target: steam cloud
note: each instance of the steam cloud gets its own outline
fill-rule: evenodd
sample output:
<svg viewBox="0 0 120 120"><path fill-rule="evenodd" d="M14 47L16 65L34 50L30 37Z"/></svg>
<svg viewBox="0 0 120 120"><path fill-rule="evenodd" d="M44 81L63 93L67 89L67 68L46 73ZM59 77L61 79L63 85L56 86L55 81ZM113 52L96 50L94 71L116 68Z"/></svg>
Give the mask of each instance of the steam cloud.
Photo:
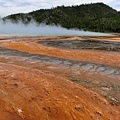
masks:
<svg viewBox="0 0 120 120"><path fill-rule="evenodd" d="M65 28L63 28L60 26L50 25L52 26L43 24L37 25L36 22L33 21L27 25L24 24L20 22L18 23L13 23L9 21L8 20L5 24L1 19L0 24L0 35L13 35L18 36L16 35L29 36L50 36L54 35L55 36L70 35L85 36L110 36L110 34L96 33L97 32L82 31L73 29L69 29L69 30Z"/></svg>

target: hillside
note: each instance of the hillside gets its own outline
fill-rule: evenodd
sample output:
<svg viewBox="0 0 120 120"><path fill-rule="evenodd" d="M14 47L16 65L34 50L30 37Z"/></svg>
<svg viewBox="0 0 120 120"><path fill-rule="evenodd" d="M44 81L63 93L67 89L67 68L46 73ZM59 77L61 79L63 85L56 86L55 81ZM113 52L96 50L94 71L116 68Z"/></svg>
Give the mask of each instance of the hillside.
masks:
<svg viewBox="0 0 120 120"><path fill-rule="evenodd" d="M16 23L17 22L21 21L26 24L27 24L31 21L34 20L38 23L44 23L48 25L61 25L61 26L69 29L70 28L75 28L85 30L95 31L104 32L120 32L120 12L117 11L106 5L102 3L96 3L92 4L89 4L73 6L59 6L55 8L49 9L42 9L25 14L22 13L10 15L2 19L5 21L9 19Z"/></svg>

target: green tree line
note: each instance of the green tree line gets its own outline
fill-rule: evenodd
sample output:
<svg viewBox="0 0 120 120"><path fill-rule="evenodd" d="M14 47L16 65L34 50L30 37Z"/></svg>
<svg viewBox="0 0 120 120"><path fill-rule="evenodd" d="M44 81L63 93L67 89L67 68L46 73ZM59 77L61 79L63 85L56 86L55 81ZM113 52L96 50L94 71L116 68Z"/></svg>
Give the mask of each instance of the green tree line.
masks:
<svg viewBox="0 0 120 120"><path fill-rule="evenodd" d="M35 20L38 24L43 23L47 24L48 25L61 25L61 26L69 29L72 28L83 30L86 30L100 32L114 32L119 33L120 31L120 12L119 12L116 10L103 3L93 3L89 4L85 4L73 6L59 6L54 8L48 9L42 9L25 14L22 13L10 15L2 19L5 21L9 19L10 20L13 22L17 23L17 22L21 21L25 24L27 24L32 21Z"/></svg>

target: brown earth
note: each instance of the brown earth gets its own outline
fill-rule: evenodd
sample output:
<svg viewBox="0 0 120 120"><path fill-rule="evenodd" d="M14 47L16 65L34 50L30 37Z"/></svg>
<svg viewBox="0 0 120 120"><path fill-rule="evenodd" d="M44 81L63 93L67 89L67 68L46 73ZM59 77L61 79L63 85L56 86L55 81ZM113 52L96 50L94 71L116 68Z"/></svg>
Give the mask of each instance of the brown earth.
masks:
<svg viewBox="0 0 120 120"><path fill-rule="evenodd" d="M106 65L119 70L120 64L120 56L119 52L94 51L88 50L78 50L66 49L51 47L46 46L38 43L38 41L47 40L45 41L56 40L73 40L77 39L81 40L85 38L81 37L71 37L49 37L27 38L19 38L15 37L6 40L1 38L0 42L0 46L29 53L33 53L28 57L24 57L22 53L17 52L17 53L13 55L8 51L3 54L1 51L0 62L0 106L1 104L0 113L0 120L120 120L120 107L119 103L114 97L119 98L119 89L114 89L120 85L119 80L119 74L104 74L96 73L89 71L93 68L85 70L81 69L82 67L86 68L82 65L78 70L76 62L74 64L74 60L88 62L95 66L93 63L99 66L98 64L102 65ZM62 64L57 64L51 62L45 61L40 62L41 58L36 60L30 56L39 55L39 54L57 58L62 59ZM99 39L103 40L104 39L109 40L117 39L117 42L120 42L119 37L104 38L98 37L94 38L90 37L95 40ZM79 77L83 80L80 84L71 81L71 78L78 79ZM106 85L100 86L102 80L102 84L106 82L112 86L106 88ZM103 92L108 94L111 94L112 98L107 97L103 96ZM89 81L96 84L85 84ZM112 94L110 90L111 89L115 92ZM51 60L55 60L54 58L48 58ZM67 64L66 60L71 60ZM72 66L68 65L71 61ZM95 86L99 83L97 89ZM77 74L79 70L81 74ZM109 67L104 69L109 70ZM89 72L93 75L90 76ZM101 93L102 95L98 94ZM76 66L73 65L76 64Z"/></svg>

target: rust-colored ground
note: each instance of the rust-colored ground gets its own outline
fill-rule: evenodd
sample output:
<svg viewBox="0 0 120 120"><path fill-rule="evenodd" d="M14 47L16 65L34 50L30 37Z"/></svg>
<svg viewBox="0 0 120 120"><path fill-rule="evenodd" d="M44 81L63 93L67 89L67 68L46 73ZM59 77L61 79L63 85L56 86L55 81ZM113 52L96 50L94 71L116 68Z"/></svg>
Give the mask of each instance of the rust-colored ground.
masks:
<svg viewBox="0 0 120 120"><path fill-rule="evenodd" d="M41 44L37 44L37 42L44 39L46 40L50 40L51 39L52 40L55 38L51 38L47 39L49 38L44 37L46 38L39 38L38 40L34 40L29 42L29 39L27 42L27 39L24 39L24 41L9 41L1 44L0 46L2 46L14 49L35 54L42 54L56 57L69 59L72 60L78 60L85 61L89 62L98 63L120 67L120 54L116 53L100 52L85 50L65 50L57 48L49 47L45 46ZM118 38L115 39L120 42L120 39ZM58 38L55 40L60 39L62 38ZM76 37L74 38L73 36L73 41ZM114 38L112 36L112 38L110 40ZM63 37L62 39L64 39ZM69 39L68 37L67 39ZM79 39L81 39L80 37ZM102 37L101 39L103 39ZM107 40L109 40L108 38Z"/></svg>
<svg viewBox="0 0 120 120"><path fill-rule="evenodd" d="M56 65L49 63L50 64L36 62L35 60L28 59L18 56L10 56L7 52L7 55L1 55L0 58L0 116L0 120L120 120L120 106L118 102L109 99L98 93L97 94L97 90L94 91L87 87L77 83L71 82L68 76L72 75L72 77L78 77L73 70L64 66ZM81 61L99 64L106 65L119 68L120 66L120 52L105 52L99 51L81 50L77 50L63 49L52 47L48 47L37 43L38 41L45 40L53 40L53 39L57 40L62 39L67 40L84 39L80 37L39 37L35 39L29 38L24 38L17 40L13 39L13 40L0 40L0 46L5 47L12 49L30 53L35 54L39 54L56 57L56 58ZM93 78L95 83L99 82L102 77L98 74L94 74L91 78L85 75L89 73L82 71L81 74L82 79L90 80L90 82ZM118 78L114 78L105 75L103 81L110 82L115 79L120 79ZM95 39L101 39L112 40L113 38L92 38ZM118 38L117 36L115 41L120 42L119 36ZM103 87L104 91L109 89L107 87ZM115 81L114 85L118 84ZM119 92L116 94L119 95Z"/></svg>

